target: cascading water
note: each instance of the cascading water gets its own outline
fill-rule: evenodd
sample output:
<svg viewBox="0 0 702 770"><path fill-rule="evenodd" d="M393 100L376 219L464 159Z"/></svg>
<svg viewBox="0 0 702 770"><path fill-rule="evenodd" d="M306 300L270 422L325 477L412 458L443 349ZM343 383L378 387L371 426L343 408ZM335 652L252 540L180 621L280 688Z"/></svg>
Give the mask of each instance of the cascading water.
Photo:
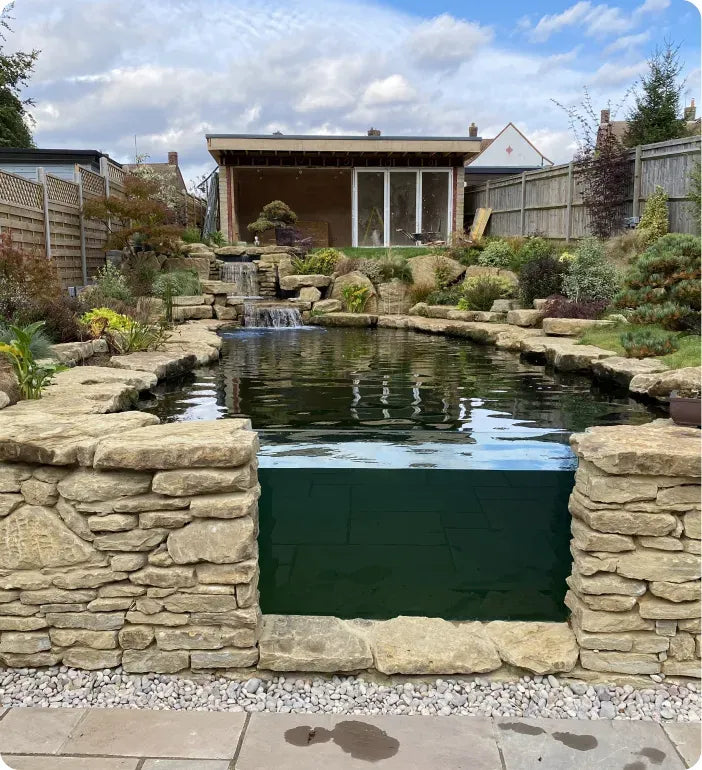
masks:
<svg viewBox="0 0 702 770"><path fill-rule="evenodd" d="M244 308L244 327L251 327L278 328L285 328L298 327L302 326L302 320L299 309L292 307L284 307L276 305L262 305L255 303L245 303Z"/></svg>
<svg viewBox="0 0 702 770"><path fill-rule="evenodd" d="M253 297L258 296L258 291L257 268L255 264L250 262L228 262L222 265L221 272L221 277L222 281L235 284L237 288L235 294L245 297Z"/></svg>

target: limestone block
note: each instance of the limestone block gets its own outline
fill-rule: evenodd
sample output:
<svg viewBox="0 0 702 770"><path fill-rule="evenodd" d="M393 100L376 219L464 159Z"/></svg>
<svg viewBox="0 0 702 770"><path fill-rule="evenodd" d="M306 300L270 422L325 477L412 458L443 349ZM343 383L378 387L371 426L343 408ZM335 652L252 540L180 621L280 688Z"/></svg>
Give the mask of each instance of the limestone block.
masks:
<svg viewBox="0 0 702 770"><path fill-rule="evenodd" d="M700 599L701 591L701 585L699 580L686 583L654 582L649 583L649 591L654 595L673 602L695 601Z"/></svg>
<svg viewBox="0 0 702 770"><path fill-rule="evenodd" d="M60 612L79 612L87 610L87 603L69 603L67 604L44 604L39 606L39 610L41 614Z"/></svg>
<svg viewBox="0 0 702 770"><path fill-rule="evenodd" d="M312 320L315 325L329 326L334 327L365 327L372 328L377 326L378 322L378 316L365 313L339 313L338 312L315 316Z"/></svg>
<svg viewBox="0 0 702 770"><path fill-rule="evenodd" d="M616 558L613 554L607 553L596 555L580 550L571 544L571 552L573 556L574 572L576 571L582 575L589 576L599 572L615 572L617 562Z"/></svg>
<svg viewBox="0 0 702 770"><path fill-rule="evenodd" d="M307 287L313 287L319 289L325 288L331 284L331 277L319 274L310 274L308 275L287 275L279 276L279 280L280 288L285 291L294 291L301 290Z"/></svg>
<svg viewBox="0 0 702 770"><path fill-rule="evenodd" d="M55 504L58 498L58 495L55 483L50 483L31 478L21 482L20 489L26 503L33 505L51 506Z"/></svg>
<svg viewBox="0 0 702 770"><path fill-rule="evenodd" d="M626 388L635 376L641 374L650 374L666 371L668 367L657 359L650 358L638 359L615 356L592 362L592 372L597 378L612 381Z"/></svg>
<svg viewBox="0 0 702 770"><path fill-rule="evenodd" d="M318 288L314 287L304 287L300 289L298 295L298 299L304 302L308 303L312 303L316 302L320 300L322 296L322 292Z"/></svg>
<svg viewBox="0 0 702 770"><path fill-rule="evenodd" d="M134 529L127 532L122 532L96 537L94 541L95 547L100 550L111 551L146 551L151 549L165 540L168 530L164 529L150 529L146 530Z"/></svg>
<svg viewBox="0 0 702 770"><path fill-rule="evenodd" d="M91 588L95 588L111 582L123 580L127 578L127 574L115 572L112 569L104 567L96 567L76 570L60 574L54 576L52 581L55 586L66 589Z"/></svg>
<svg viewBox="0 0 702 770"><path fill-rule="evenodd" d="M319 313L333 313L342 311L343 307L341 301L334 299L326 299L318 301L314 305L314 310Z"/></svg>
<svg viewBox="0 0 702 770"><path fill-rule="evenodd" d="M101 597L90 602L87 606L87 610L93 612L107 612L125 610L130 609L134 601L134 597L116 597L112 598L106 597Z"/></svg>
<svg viewBox="0 0 702 770"><path fill-rule="evenodd" d="M670 659L663 662L662 667L663 673L667 676L677 676L697 678L701 678L700 659L689 661L681 661Z"/></svg>
<svg viewBox="0 0 702 770"><path fill-rule="evenodd" d="M141 568L146 562L146 555L142 553L130 554L125 553L121 554L116 554L110 558L110 565L111 569L117 572L130 572Z"/></svg>
<svg viewBox="0 0 702 770"><path fill-rule="evenodd" d="M659 620L674 620L690 618L699 618L702 614L702 605L699 600L699 596L697 600L685 602L683 601L672 602L654 595L648 593L639 599L639 610L641 617Z"/></svg>
<svg viewBox="0 0 702 770"><path fill-rule="evenodd" d="M196 568L198 582L206 584L225 584L230 585L250 582L256 574L257 568L257 559L254 558L231 564L198 564Z"/></svg>
<svg viewBox="0 0 702 770"><path fill-rule="evenodd" d="M114 501L110 501L110 509L119 512L150 512L162 510L184 509L189 507L190 501L189 497L166 496L159 494L147 494L126 498L118 499ZM154 479L161 474L156 473Z"/></svg>
<svg viewBox="0 0 702 770"><path fill-rule="evenodd" d="M169 650L206 650L219 649L226 646L242 648L253 647L256 643L256 632L251 629L230 629L212 626L188 626L180 628L160 628L155 630L156 644L160 649Z"/></svg>
<svg viewBox="0 0 702 770"><path fill-rule="evenodd" d="M630 634L600 633L589 633L576 628L575 634L578 644L583 648L593 650L618 651L628 652L632 650L633 646L633 641Z"/></svg>
<svg viewBox="0 0 702 770"><path fill-rule="evenodd" d="M172 529L180 528L192 520L192 515L189 510L185 509L169 511L165 510L140 513L139 518L139 526L143 529L159 528Z"/></svg>
<svg viewBox="0 0 702 770"><path fill-rule="evenodd" d="M19 598L23 603L36 605L43 604L60 604L89 602L96 598L98 592L92 589L68 590L57 588L48 588L46 589L20 591Z"/></svg>
<svg viewBox="0 0 702 770"><path fill-rule="evenodd" d="M583 668L596 671L610 673L637 674L652 674L661 672L661 665L655 654L618 652L598 652L590 650L580 650L580 661Z"/></svg>
<svg viewBox="0 0 702 770"><path fill-rule="evenodd" d="M124 649L135 649L139 650L147 648L154 639L154 628L144 625L126 625L119 631L118 635L119 645Z"/></svg>
<svg viewBox="0 0 702 770"><path fill-rule="evenodd" d="M700 389L701 381L701 367L688 367L650 374L639 374L632 379L629 385L630 392L643 395L662 401L668 401L672 391L677 390Z"/></svg>
<svg viewBox="0 0 702 770"><path fill-rule="evenodd" d="M0 590L0 604L9 602L14 601L20 598L20 592L18 591ZM32 603L31 601L28 603Z"/></svg>
<svg viewBox="0 0 702 770"><path fill-rule="evenodd" d="M632 652L653 653L660 653L668 650L670 643L670 638L660 635L642 632L636 632L629 635L633 642L632 647Z"/></svg>
<svg viewBox="0 0 702 770"><path fill-rule="evenodd" d="M98 556L93 548L71 531L53 510L40 506L22 505L0 521L0 569L13 570L68 566L95 560Z"/></svg>
<svg viewBox="0 0 702 770"><path fill-rule="evenodd" d="M232 321L237 319L238 315L237 309L235 306L214 304L214 316L219 320L227 320Z"/></svg>
<svg viewBox="0 0 702 770"><path fill-rule="evenodd" d="M59 665L61 661L61 654L50 652L42 652L31 654L21 654L5 653L0 655L0 657L6 666L13 668L40 668Z"/></svg>
<svg viewBox="0 0 702 770"><path fill-rule="evenodd" d="M159 549L148 554L148 560L149 564L155 567L172 567L174 563L167 551L165 545L159 547Z"/></svg>
<svg viewBox="0 0 702 770"><path fill-rule="evenodd" d="M135 600L135 610L145 615L154 615L163 610L163 605L162 601L146 596L148 597L141 597Z"/></svg>
<svg viewBox="0 0 702 770"><path fill-rule="evenodd" d="M107 631L120 629L124 623L125 615L123 612L106 613L97 613L82 612L78 613L47 613L45 617L49 626L56 628L74 628L98 631Z"/></svg>
<svg viewBox="0 0 702 770"><path fill-rule="evenodd" d="M0 654L5 653L28 654L49 651L51 648L51 641L48 634L41 632L13 632L9 631L2 634L0 641Z"/></svg>
<svg viewBox="0 0 702 770"><path fill-rule="evenodd" d="M94 540L94 536L88 525L87 518L77 511L75 507L60 496L54 509L68 527L71 530L82 539L90 542Z"/></svg>
<svg viewBox="0 0 702 770"><path fill-rule="evenodd" d="M193 517L208 518L236 518L255 515L257 508L257 502L260 495L260 487L244 492L235 492L210 495L201 495L193 498L190 507L190 512Z"/></svg>
<svg viewBox="0 0 702 770"><path fill-rule="evenodd" d="M679 551L684 550L682 541L678 538L673 536L669 537L664 536L660 537L646 536L636 537L636 543L644 547L670 551Z"/></svg>
<svg viewBox="0 0 702 770"><path fill-rule="evenodd" d="M657 420L644 425L629 425L599 426L571 436L570 443L578 456L589 461L606 473L700 478L699 445L699 429L676 426L669 420Z"/></svg>
<svg viewBox="0 0 702 770"><path fill-rule="evenodd" d="M570 499L569 504L569 509L572 514L582 520L592 529L600 532L627 535L640 535L663 536L675 531L676 521L674 516L662 513L652 514L644 512L620 510L607 510L597 511L580 506L575 499Z"/></svg>
<svg viewBox="0 0 702 770"><path fill-rule="evenodd" d="M75 645L97 649L115 649L117 646L117 641L118 635L116 631L92 631L80 629L50 629L49 634L51 641L55 646L62 647L69 647Z"/></svg>
<svg viewBox="0 0 702 770"><path fill-rule="evenodd" d="M130 673L162 673L167 674L176 673L189 667L189 654L184 651L162 651L154 647L143 649L129 649L124 651L122 657L122 665L125 672Z"/></svg>
<svg viewBox="0 0 702 770"><path fill-rule="evenodd" d="M602 573L591 576L583 576L575 574L568 579L569 585L579 594L617 594L637 597L643 595L646 590L646 583L642 581L631 580L612 573Z"/></svg>
<svg viewBox="0 0 702 770"><path fill-rule="evenodd" d="M244 583L236 585L236 596L237 606L241 608L251 607L258 604L259 599L258 582L257 577L252 583Z"/></svg>
<svg viewBox="0 0 702 770"><path fill-rule="evenodd" d="M64 651L62 658L63 665L86 670L97 670L116 667L120 665L122 660L122 650L101 650L89 648L73 647Z"/></svg>
<svg viewBox="0 0 702 770"><path fill-rule="evenodd" d="M623 503L641 500L655 500L658 493L658 487L654 479L646 478L624 477L598 472L597 468L589 463L583 461L576 472L576 484L579 492L593 501L612 503Z"/></svg>
<svg viewBox="0 0 702 770"><path fill-rule="evenodd" d="M0 616L0 631L32 631L45 628L49 625L46 619L41 617L28 617L6 616Z"/></svg>
<svg viewBox="0 0 702 770"><path fill-rule="evenodd" d="M495 645L500 656L504 662L541 675L572 670L578 659L578 646L574 635L567 623L516 622L494 621L486 625L486 631Z"/></svg>
<svg viewBox="0 0 702 770"><path fill-rule="evenodd" d="M673 620L655 620L655 626L656 634L669 637L674 636L677 630L677 621Z"/></svg>
<svg viewBox="0 0 702 770"><path fill-rule="evenodd" d="M196 582L194 569L185 567L169 567L165 568L149 566L129 575L131 581L139 585L144 585L162 587L171 587L176 588L186 586L193 586Z"/></svg>
<svg viewBox="0 0 702 770"><path fill-rule="evenodd" d="M226 492L243 492L256 484L256 469L255 464L248 464L236 469L211 468L183 469L157 472L154 476L152 487L153 491L167 496L186 497L193 495L202 495Z"/></svg>
<svg viewBox="0 0 702 770"><path fill-rule="evenodd" d="M127 613L126 618L127 622L137 625L142 624L147 624L167 626L181 626L188 624L188 616L185 614L180 614L168 612L161 612L147 613L136 610L132 610Z"/></svg>
<svg viewBox="0 0 702 770"><path fill-rule="evenodd" d="M577 548L583 551L588 551L611 552L617 553L629 551L633 551L635 547L633 539L629 536L614 534L606 534L595 531L579 520L574 518L571 522L571 530L573 538L573 542Z"/></svg>
<svg viewBox="0 0 702 770"><path fill-rule="evenodd" d="M457 674L480 673L494 670L501 665L501 659L494 644L481 624L471 622L451 623L442 619L400 616L391 620L372 622L366 634L372 649L376 668L384 674Z"/></svg>
<svg viewBox="0 0 702 770"><path fill-rule="evenodd" d="M632 596L618 595L597 595L583 594L580 598L589 609L601 611L618 612L632 609L636 604L636 597Z"/></svg>
<svg viewBox="0 0 702 770"><path fill-rule="evenodd" d="M135 495L149 491L151 483L151 478L150 474L124 472L100 471L87 468L79 468L59 482L58 491L62 496L71 500L88 502L97 501L104 501L123 496Z"/></svg>
<svg viewBox="0 0 702 770"><path fill-rule="evenodd" d="M232 611L237 609L236 596L225 595L185 594L179 593L165 598L163 603L167 611L174 612L214 612L212 613Z"/></svg>
<svg viewBox="0 0 702 770"><path fill-rule="evenodd" d="M535 327L540 326L544 316L542 311L534 309L515 309L507 311L506 323L522 327Z"/></svg>
<svg viewBox="0 0 702 770"><path fill-rule="evenodd" d="M702 544L699 540L687 538L682 538L681 541L684 551L695 554L700 555L702 552Z"/></svg>
<svg viewBox="0 0 702 770"><path fill-rule="evenodd" d="M684 583L698 579L700 575L700 556L684 552L669 552L650 549L640 549L629 553L624 553L619 556L617 568L617 573L626 577L643 580L661 582Z"/></svg>
<svg viewBox="0 0 702 770"><path fill-rule="evenodd" d="M98 589L98 595L101 597L125 597L129 596L133 597L142 595L146 593L146 588L134 585L128 582L116 583L110 585L103 586ZM128 577L126 574L124 578Z"/></svg>
<svg viewBox="0 0 702 770"><path fill-rule="evenodd" d="M195 625L219 625L237 629L244 628L257 629L261 621L260 611L258 607L253 607L249 608L242 608L225 612L193 612L190 616L190 622Z"/></svg>
<svg viewBox="0 0 702 770"><path fill-rule="evenodd" d="M94 463L96 467L102 467L163 470L186 467L228 467L244 465L252 460L258 450L257 434L250 430L250 421L241 419L230 420L178 422L148 427L123 433L115 437L109 437L99 442L95 451Z"/></svg>
<svg viewBox="0 0 702 770"><path fill-rule="evenodd" d="M93 532L119 532L129 530L137 526L138 520L136 516L128 514L109 514L102 516L92 516L88 517L88 527Z"/></svg>
<svg viewBox="0 0 702 770"><path fill-rule="evenodd" d="M637 608L628 611L620 612L614 612L590 610L572 591L567 591L564 604L571 609L573 620L583 631L602 633L643 630L653 630L655 626L653 620L641 618Z"/></svg>
<svg viewBox="0 0 702 770"><path fill-rule="evenodd" d="M10 601L12 602L7 602L2 605L2 611L4 615L29 616L34 615L37 611L38 607L34 606L28 605L18 601Z"/></svg>
<svg viewBox="0 0 702 770"><path fill-rule="evenodd" d="M252 648L232 648L213 651L193 651L190 656L190 663L193 670L201 669L232 668L243 668L254 666L258 663L259 655L259 649L254 647Z"/></svg>
<svg viewBox="0 0 702 770"><path fill-rule="evenodd" d="M547 362L553 365L558 370L563 371L580 372L578 371L589 372L594 361L611 356L612 351L589 345L571 344L573 345L561 345L554 349L547 348L545 353Z"/></svg>
<svg viewBox="0 0 702 770"><path fill-rule="evenodd" d="M695 650L695 641L693 635L683 632L681 632L670 638L669 655L676 660L683 661L687 661L694 660L696 655Z"/></svg>
<svg viewBox="0 0 702 770"><path fill-rule="evenodd" d="M34 571L22 571L12 572L4 575L0 573L0 589L5 590L13 589L32 590L51 587L53 576Z"/></svg>
<svg viewBox="0 0 702 770"><path fill-rule="evenodd" d="M197 520L170 534L167 541L169 554L177 564L185 564L203 561L219 564L231 564L247 559L253 554L255 541L255 529L253 519L248 516L229 520Z"/></svg>
<svg viewBox="0 0 702 770"><path fill-rule="evenodd" d="M19 493L21 482L31 477L32 473L32 467L18 463L0 463L0 493Z"/></svg>
<svg viewBox="0 0 702 770"><path fill-rule="evenodd" d="M589 328L603 326L611 326L612 322L608 321L585 319L563 318L545 318L543 321L543 330L546 335L559 336L577 337Z"/></svg>
<svg viewBox="0 0 702 770"><path fill-rule="evenodd" d="M700 511L691 511L683 514L683 520L684 530L687 537L700 540L702 536L701 527L701 518ZM695 489L699 490L699 486Z"/></svg>
<svg viewBox="0 0 702 770"><path fill-rule="evenodd" d="M25 502L23 496L18 493L0 493L0 518L8 515L19 506Z"/></svg>

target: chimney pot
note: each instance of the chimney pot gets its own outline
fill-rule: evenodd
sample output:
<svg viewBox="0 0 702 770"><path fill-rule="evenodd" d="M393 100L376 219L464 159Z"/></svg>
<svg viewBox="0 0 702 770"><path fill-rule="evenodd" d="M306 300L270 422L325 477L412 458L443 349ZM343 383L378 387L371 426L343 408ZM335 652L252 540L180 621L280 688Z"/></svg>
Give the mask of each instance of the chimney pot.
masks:
<svg viewBox="0 0 702 770"><path fill-rule="evenodd" d="M611 112L609 108L605 109L601 109L601 124L606 124L610 122L610 120Z"/></svg>
<svg viewBox="0 0 702 770"><path fill-rule="evenodd" d="M367 134L369 137L371 136L378 137L376 136L381 136L381 130L371 127L372 128L368 129Z"/></svg>
<svg viewBox="0 0 702 770"><path fill-rule="evenodd" d="M471 122L468 132L469 137L476 137L477 139L478 133L478 128L475 122Z"/></svg>
<svg viewBox="0 0 702 770"><path fill-rule="evenodd" d="M687 121L694 121L696 117L696 110L695 99L692 97L690 105L685 107L684 112L684 119Z"/></svg>
<svg viewBox="0 0 702 770"><path fill-rule="evenodd" d="M178 153L174 151L170 151L172 152L168 152L168 164L171 165L178 165Z"/></svg>

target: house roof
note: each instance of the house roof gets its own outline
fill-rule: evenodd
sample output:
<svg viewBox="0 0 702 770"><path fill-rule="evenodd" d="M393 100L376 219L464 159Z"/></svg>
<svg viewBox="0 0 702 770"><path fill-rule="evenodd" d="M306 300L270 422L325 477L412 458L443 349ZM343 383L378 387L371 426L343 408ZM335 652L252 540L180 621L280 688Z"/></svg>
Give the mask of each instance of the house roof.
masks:
<svg viewBox="0 0 702 770"><path fill-rule="evenodd" d="M91 159L98 160L102 157L107 158L109 162L121 168L122 164L114 160L106 153L99 150L89 149L43 148L22 148L0 147L0 161L24 161L37 162L49 160L65 160L69 163L71 158L79 158L84 160Z"/></svg>
<svg viewBox="0 0 702 770"><path fill-rule="evenodd" d="M357 136L314 135L206 134L208 151L220 165L234 163L242 165L255 165L259 160L272 157L278 159L268 165L294 165L304 157L304 165L314 165L314 158L335 158L337 162L351 157L368 156L382 157L422 156L429 157L433 156L436 160L460 164L465 157L480 152L480 138L474 137L401 136ZM283 161L284 156L294 156L294 163Z"/></svg>
<svg viewBox="0 0 702 770"><path fill-rule="evenodd" d="M480 152L468 161L467 166L475 162L490 146L496 140L511 127L513 129L549 164L553 166L553 161L547 158L512 122L509 122L494 138L481 140L481 145Z"/></svg>

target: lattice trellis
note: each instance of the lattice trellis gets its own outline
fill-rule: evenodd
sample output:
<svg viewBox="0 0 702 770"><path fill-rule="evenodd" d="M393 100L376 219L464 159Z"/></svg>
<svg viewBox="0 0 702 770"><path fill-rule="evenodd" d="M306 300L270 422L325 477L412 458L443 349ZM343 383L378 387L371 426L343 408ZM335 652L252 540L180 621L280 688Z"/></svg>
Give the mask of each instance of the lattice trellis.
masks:
<svg viewBox="0 0 702 770"><path fill-rule="evenodd" d="M0 171L0 200L36 209L43 209L43 191L42 186L16 175L6 172Z"/></svg>
<svg viewBox="0 0 702 770"><path fill-rule="evenodd" d="M106 192L105 185L105 181L103 177L88 170L81 167L80 172L84 193L86 193L100 196L104 196Z"/></svg>
<svg viewBox="0 0 702 770"><path fill-rule="evenodd" d="M50 201L78 207L79 205L79 196L78 185L52 175L46 175L46 184Z"/></svg>
<svg viewBox="0 0 702 770"><path fill-rule="evenodd" d="M124 184L125 172L118 167L108 163L107 166L108 177L110 181L120 184Z"/></svg>

